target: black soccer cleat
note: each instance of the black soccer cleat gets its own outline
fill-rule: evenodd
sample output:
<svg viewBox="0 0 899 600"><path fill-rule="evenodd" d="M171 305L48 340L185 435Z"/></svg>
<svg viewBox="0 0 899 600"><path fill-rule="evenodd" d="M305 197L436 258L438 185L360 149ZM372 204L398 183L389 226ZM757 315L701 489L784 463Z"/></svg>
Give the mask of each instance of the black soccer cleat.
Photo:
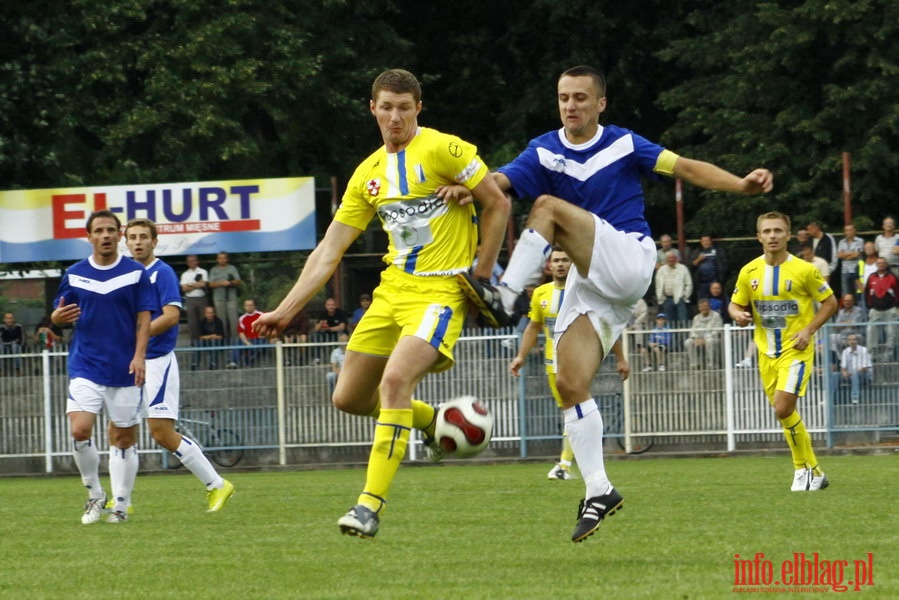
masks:
<svg viewBox="0 0 899 600"><path fill-rule="evenodd" d="M613 487L607 494L580 501L578 512L578 522L572 535L572 541L578 543L593 535L604 518L614 514L623 507L623 496Z"/></svg>
<svg viewBox="0 0 899 600"><path fill-rule="evenodd" d="M508 326L512 316L504 306L503 298L505 295L510 306L514 303L517 294L506 286L495 287L486 282L476 279L467 273L461 273L456 276L459 281L463 291L469 299L479 309L478 323L489 327L500 328Z"/></svg>

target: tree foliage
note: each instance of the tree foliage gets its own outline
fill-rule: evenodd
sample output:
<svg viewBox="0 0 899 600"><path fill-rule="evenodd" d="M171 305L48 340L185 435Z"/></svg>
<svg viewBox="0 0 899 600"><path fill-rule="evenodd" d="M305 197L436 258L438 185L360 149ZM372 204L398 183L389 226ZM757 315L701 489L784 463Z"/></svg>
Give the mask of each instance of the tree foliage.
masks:
<svg viewBox="0 0 899 600"><path fill-rule="evenodd" d="M380 143L367 106L370 82L384 68L400 65L418 74L424 83L425 109L421 122L473 140L493 168L514 157L534 135L559 126L554 83L563 68L582 63L599 65L609 73L609 107L603 120L627 127L684 155L712 161L739 174L764 164L776 172L776 194L763 198L734 198L687 188L685 206L690 237L708 229L719 235L750 234L755 213L781 207L800 219L817 218L834 227L842 221L840 152L853 153L853 192L862 229L876 223L895 206L893 184L899 161L899 44L899 4L886 0L684 2L576 0L561 3L542 0L436 3L360 0L111 0L39 0L7 5L0 43L0 181L3 189L305 175L348 177L357 162ZM673 183L647 186L648 218L656 231L674 231Z"/></svg>

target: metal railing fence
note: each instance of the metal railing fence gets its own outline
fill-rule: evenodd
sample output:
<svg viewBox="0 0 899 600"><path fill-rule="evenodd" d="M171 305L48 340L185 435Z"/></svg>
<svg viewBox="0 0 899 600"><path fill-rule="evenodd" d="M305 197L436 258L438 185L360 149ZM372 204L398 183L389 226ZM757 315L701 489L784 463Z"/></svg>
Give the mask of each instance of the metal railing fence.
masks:
<svg viewBox="0 0 899 600"><path fill-rule="evenodd" d="M177 348L181 375L181 417L233 431L247 455L246 464L287 464L309 460L347 460L366 455L373 434L373 420L343 413L331 406L327 375L332 344L277 344L251 347ZM605 420L621 424L619 429L607 431L607 438L622 437L627 445L652 438L655 449L731 452L735 450L783 446L782 431L764 395L750 345L751 330L727 326L716 333L719 341L696 353L689 329L673 329L662 363L647 346L648 331L627 331L624 338L632 376L622 385L610 359L605 362L592 387L596 397L622 394L618 415L604 415ZM472 394L486 401L495 417L494 439L487 452L499 457L555 454L562 432L562 417L550 395L539 351L531 354L521 379L510 376L507 366L516 353L518 334L513 329L497 333L466 332L455 347L456 365L450 371L425 377L414 397L433 403L462 395ZM0 356L0 471L9 473L72 470L70 434L65 409L67 388L66 351L48 351ZM881 344L874 348L873 378L855 399L837 371L842 340L836 327L828 325L817 335L817 358L807 394L798 405L809 432L829 447L846 443L878 443L899 433L899 349ZM143 454L165 466L166 459L142 426L138 444ZM421 458L421 446L415 438L407 453L410 460ZM99 449L107 448L104 426L94 430ZM235 355L242 367L224 368ZM878 325L899 329L899 322ZM737 366L748 356L750 367Z"/></svg>

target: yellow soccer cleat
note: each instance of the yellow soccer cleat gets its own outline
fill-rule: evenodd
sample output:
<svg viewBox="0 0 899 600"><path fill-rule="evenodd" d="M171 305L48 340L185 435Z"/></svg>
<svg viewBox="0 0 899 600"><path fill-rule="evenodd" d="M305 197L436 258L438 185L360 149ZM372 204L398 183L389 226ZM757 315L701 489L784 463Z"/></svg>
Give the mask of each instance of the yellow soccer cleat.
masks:
<svg viewBox="0 0 899 600"><path fill-rule="evenodd" d="M207 512L216 512L222 509L233 494L235 490L234 486L228 480L223 480L223 487L220 489L212 489L207 491L208 508Z"/></svg>

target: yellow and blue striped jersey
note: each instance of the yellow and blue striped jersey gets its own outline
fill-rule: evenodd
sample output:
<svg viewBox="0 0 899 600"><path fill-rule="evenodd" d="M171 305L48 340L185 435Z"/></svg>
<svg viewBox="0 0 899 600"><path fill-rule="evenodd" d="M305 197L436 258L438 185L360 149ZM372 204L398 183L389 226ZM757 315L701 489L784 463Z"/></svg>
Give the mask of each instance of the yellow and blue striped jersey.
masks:
<svg viewBox="0 0 899 600"><path fill-rule="evenodd" d="M533 293L528 318L533 322L542 323L545 340L544 347L545 368L547 373L555 373L554 356L554 341L553 334L556 319L563 300L565 291L564 287L557 287L555 283L551 282L536 288Z"/></svg>
<svg viewBox="0 0 899 600"><path fill-rule="evenodd" d="M469 270L477 247L477 219L473 204L461 206L454 202L447 203L433 194L440 185L461 184L472 190L489 173L488 169L477 153L477 147L456 137L432 129L420 127L410 144L399 153L388 153L384 145L360 164L349 182L334 220L364 230L373 216L377 214L389 239L388 251L383 260L407 273L422 276L450 276Z"/></svg>
<svg viewBox="0 0 899 600"><path fill-rule="evenodd" d="M780 357L785 351L792 349L792 337L812 321L815 312L814 301L821 302L833 294L832 290L814 265L789 254L787 259L783 264L775 266L768 265L762 257L754 259L741 269L732 299L735 304L751 307L755 329L754 337L759 353L774 358ZM814 355L814 344L810 344L805 350L799 351L800 359L807 360Z"/></svg>

